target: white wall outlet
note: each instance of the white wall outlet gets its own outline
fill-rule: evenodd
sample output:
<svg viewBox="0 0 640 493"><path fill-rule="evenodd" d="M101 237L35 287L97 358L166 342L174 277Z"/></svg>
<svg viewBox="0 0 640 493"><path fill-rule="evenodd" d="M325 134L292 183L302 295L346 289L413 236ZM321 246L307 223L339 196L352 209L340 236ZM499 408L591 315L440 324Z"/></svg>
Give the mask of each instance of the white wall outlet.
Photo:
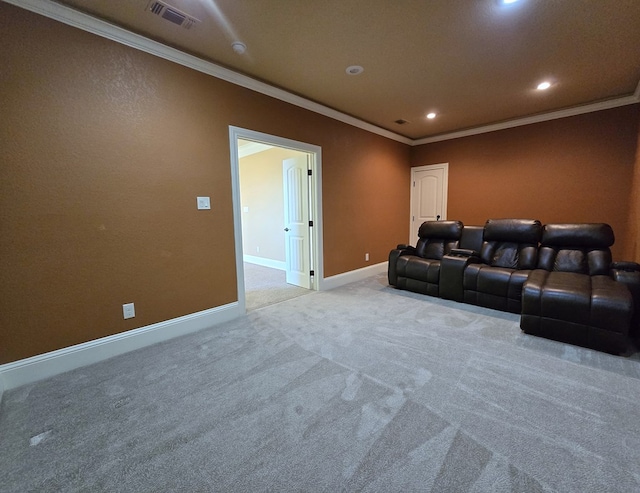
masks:
<svg viewBox="0 0 640 493"><path fill-rule="evenodd" d="M197 206L198 210L207 210L211 209L210 201L210 197L197 197Z"/></svg>
<svg viewBox="0 0 640 493"><path fill-rule="evenodd" d="M123 304L123 313L124 319L128 319L136 317L135 316L135 310L134 303L126 303L128 304Z"/></svg>
<svg viewBox="0 0 640 493"><path fill-rule="evenodd" d="M249 211L249 207L248 206L244 206L243 208L243 212L246 213L250 212Z"/></svg>
<svg viewBox="0 0 640 493"><path fill-rule="evenodd" d="M369 253L365 253L365 261L369 261Z"/></svg>
<svg viewBox="0 0 640 493"><path fill-rule="evenodd" d="M256 246L256 252L259 253L260 251L260 247L258 246Z"/></svg>

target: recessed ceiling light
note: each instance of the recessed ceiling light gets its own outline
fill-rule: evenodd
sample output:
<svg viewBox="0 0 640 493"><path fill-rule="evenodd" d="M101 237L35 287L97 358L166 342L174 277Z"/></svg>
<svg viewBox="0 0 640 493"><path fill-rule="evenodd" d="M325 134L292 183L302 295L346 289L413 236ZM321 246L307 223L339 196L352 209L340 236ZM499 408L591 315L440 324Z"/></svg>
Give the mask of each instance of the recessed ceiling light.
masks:
<svg viewBox="0 0 640 493"><path fill-rule="evenodd" d="M545 90L551 87L552 83L548 81L544 81L537 85L537 90Z"/></svg>
<svg viewBox="0 0 640 493"><path fill-rule="evenodd" d="M426 117L429 119L433 119L438 115L434 112L431 112L426 115Z"/></svg>
<svg viewBox="0 0 640 493"><path fill-rule="evenodd" d="M241 55L245 53L246 51L246 45L243 43L238 41L231 44L232 48L234 52Z"/></svg>
<svg viewBox="0 0 640 493"><path fill-rule="evenodd" d="M364 70L362 66L354 65L353 65L346 68L346 73L349 75L357 75L361 74Z"/></svg>

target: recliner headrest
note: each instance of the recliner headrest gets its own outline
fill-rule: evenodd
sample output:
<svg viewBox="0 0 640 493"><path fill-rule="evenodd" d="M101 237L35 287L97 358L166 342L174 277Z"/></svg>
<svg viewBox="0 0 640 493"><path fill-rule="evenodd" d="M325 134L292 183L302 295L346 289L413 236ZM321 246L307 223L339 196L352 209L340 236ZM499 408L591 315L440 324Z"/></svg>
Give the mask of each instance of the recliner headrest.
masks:
<svg viewBox="0 0 640 493"><path fill-rule="evenodd" d="M526 243L537 244L540 238L542 227L540 221L536 220L520 219L490 219L485 223L483 237L484 241L501 241L517 243Z"/></svg>
<svg viewBox="0 0 640 493"><path fill-rule="evenodd" d="M453 239L455 240L460 238L463 227L463 223L459 221L426 221L419 227L418 236L421 238L432 238Z"/></svg>
<svg viewBox="0 0 640 493"><path fill-rule="evenodd" d="M614 234L611 226L605 223L584 223L582 224L546 224L543 229L541 244L551 246L591 247L592 248L607 248L613 245L615 240Z"/></svg>

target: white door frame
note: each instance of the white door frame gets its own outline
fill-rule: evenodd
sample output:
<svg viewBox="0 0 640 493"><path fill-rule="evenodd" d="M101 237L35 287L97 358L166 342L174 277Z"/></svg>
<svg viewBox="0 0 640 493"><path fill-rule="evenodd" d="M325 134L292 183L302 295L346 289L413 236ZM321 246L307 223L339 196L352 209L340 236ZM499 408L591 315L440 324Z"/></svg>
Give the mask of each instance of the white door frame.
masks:
<svg viewBox="0 0 640 493"><path fill-rule="evenodd" d="M411 168L410 197L410 213L409 217L410 225L409 232L410 230L409 244L414 244L417 233L414 229L415 229L413 218L413 209L415 190L414 184L417 171L418 172L436 169L443 169L443 183L442 210L441 219L446 221L447 217L448 189L448 171L449 163L438 163L440 164L427 165Z"/></svg>
<svg viewBox="0 0 640 493"><path fill-rule="evenodd" d="M313 223L311 246L311 268L314 272L312 290L322 290L324 278L323 279L322 198L321 147L314 145L264 133L233 126L229 126L231 176L232 182L232 193L235 249L238 295L238 302L241 312L246 312L244 277L243 252L239 170L238 139L249 140L274 146L287 148L303 152L309 153L310 161L309 165L312 172L310 195L310 216Z"/></svg>

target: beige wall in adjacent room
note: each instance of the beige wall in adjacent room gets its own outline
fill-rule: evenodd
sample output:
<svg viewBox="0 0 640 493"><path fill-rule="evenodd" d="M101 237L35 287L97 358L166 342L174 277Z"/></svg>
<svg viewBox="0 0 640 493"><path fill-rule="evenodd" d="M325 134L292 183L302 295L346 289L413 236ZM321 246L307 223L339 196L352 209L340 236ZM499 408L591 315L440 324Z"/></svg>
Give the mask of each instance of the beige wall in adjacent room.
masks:
<svg viewBox="0 0 640 493"><path fill-rule="evenodd" d="M410 147L57 22L0 1L0 147L2 154L0 173L0 364L237 301L229 141L229 125L318 145L323 153L324 277L332 276L386 260L390 247L408 235L405 217L409 206ZM122 317L122 303L135 302L136 318L127 320ZM211 211L196 210L196 196L211 196ZM370 263L364 262L364 251L371 253Z"/></svg>
<svg viewBox="0 0 640 493"><path fill-rule="evenodd" d="M639 206L631 200L631 186L636 158L640 106L638 104L489 133L418 146L412 150L412 166L449 162L448 218L461 220L466 224L483 224L489 218L507 217L540 219L543 223L564 222L606 222L612 225L616 236L616 243L612 250L617 260L632 255L633 236L637 237L637 230L631 231L628 222L630 211Z"/></svg>
<svg viewBox="0 0 640 493"><path fill-rule="evenodd" d="M302 156L307 157L306 153L277 147L242 158L239 162L242 216L243 248L244 254L281 262L285 262L283 160L293 157Z"/></svg>

